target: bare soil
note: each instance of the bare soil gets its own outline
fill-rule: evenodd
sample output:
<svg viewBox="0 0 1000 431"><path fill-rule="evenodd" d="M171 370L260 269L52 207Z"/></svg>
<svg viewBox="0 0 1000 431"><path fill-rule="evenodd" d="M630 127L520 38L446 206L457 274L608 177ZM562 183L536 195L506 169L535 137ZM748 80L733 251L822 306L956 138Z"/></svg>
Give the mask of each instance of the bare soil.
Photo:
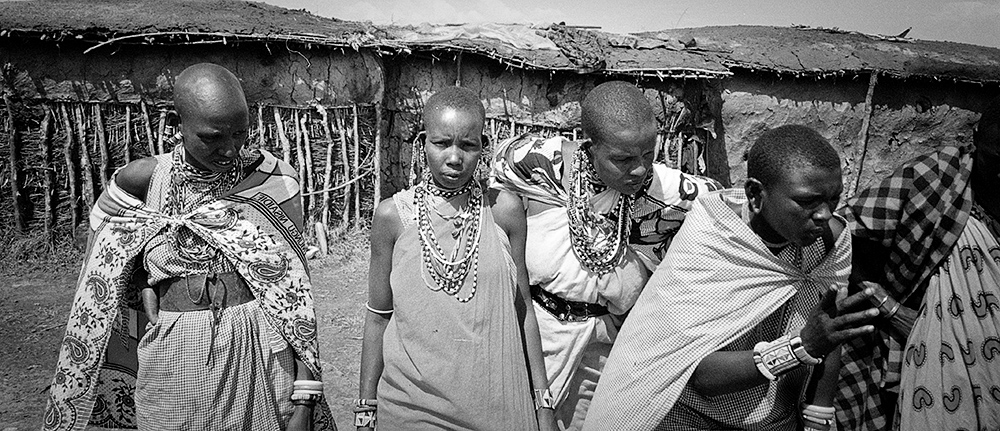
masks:
<svg viewBox="0 0 1000 431"><path fill-rule="evenodd" d="M47 261L34 264L0 264L0 431L40 429L49 384L53 374L59 346L74 294L81 259L69 257L56 261ZM352 233L332 244L329 256L310 261L311 273L319 327L321 357L327 398L339 428L343 430L352 429L353 418L352 403L357 396L364 303L367 293L368 244L366 232Z"/></svg>

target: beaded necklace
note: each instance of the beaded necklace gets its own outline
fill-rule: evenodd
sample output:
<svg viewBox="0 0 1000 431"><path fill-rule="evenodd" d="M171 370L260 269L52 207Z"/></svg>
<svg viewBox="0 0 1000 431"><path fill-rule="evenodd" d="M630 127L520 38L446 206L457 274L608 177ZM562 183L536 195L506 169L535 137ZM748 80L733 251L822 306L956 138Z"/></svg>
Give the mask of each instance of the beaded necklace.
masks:
<svg viewBox="0 0 1000 431"><path fill-rule="evenodd" d="M478 181L472 180L461 188L452 190L443 189L435 185L429 175L425 175L423 181L414 188L414 197L418 218L418 231L421 242L421 254L426 271L423 271L422 277L426 285L433 291L443 291L463 303L469 302L475 295L478 283L479 246L481 235L481 229L483 193ZM469 194L467 205L454 216L444 218L456 224L453 234L455 241L450 255L446 256L434 232L430 217L428 194L445 199L450 199L467 193ZM468 296L463 298L458 295L470 271L472 275L472 284ZM427 280L428 274L432 280Z"/></svg>
<svg viewBox="0 0 1000 431"><path fill-rule="evenodd" d="M176 216L186 213L189 209L217 199L236 186L240 180L244 169L244 161L242 157L237 157L232 169L222 172L201 171L185 161L183 145L178 145L173 149L169 184L165 199L164 211L169 215ZM182 235L179 231L180 225L174 224L169 228L178 256L188 264L207 271L210 262L215 258L217 251L196 235ZM189 198L194 198L194 202L189 202Z"/></svg>
<svg viewBox="0 0 1000 431"><path fill-rule="evenodd" d="M584 146L580 146L574 154L573 166L570 171L570 182L568 215L571 241L573 248L584 267L594 272L599 276L610 272L619 264L625 253L631 218L631 198L623 194L619 194L615 219L602 216L593 211L589 198L596 194L595 184L597 180L595 168Z"/></svg>

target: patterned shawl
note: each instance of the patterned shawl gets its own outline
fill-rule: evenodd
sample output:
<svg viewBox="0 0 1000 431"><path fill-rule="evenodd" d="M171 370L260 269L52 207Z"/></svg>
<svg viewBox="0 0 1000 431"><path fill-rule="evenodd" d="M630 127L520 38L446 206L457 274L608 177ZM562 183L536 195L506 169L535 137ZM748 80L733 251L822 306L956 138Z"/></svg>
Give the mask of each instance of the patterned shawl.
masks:
<svg viewBox="0 0 1000 431"><path fill-rule="evenodd" d="M114 427L135 427L133 395L135 383L135 369L120 371L137 363L135 349L114 341L135 337L134 329L130 331L129 316L135 308L141 310L136 287L130 282L133 270L142 264L135 259L149 239L171 225L185 226L221 252L234 264L255 295L271 327L285 339L318 380L321 376L316 324L301 229L302 211L299 199L299 186L293 168L265 151L260 151L264 161L252 173L223 198L181 216L173 217L156 212L111 182L91 211L90 220L92 234L59 356L56 372L51 387L44 420L44 430L81 430L93 419L107 421L109 408L116 409ZM316 410L316 429L335 429L327 404L322 400ZM112 357L117 352L132 356L131 360Z"/></svg>
<svg viewBox="0 0 1000 431"><path fill-rule="evenodd" d="M902 166L878 184L851 198L842 212L853 235L882 244L887 253L884 285L896 299L913 308L919 307L929 277L947 257L964 229L972 208L971 185L972 159L971 148L948 147L937 152L920 156ZM842 360L841 383L837 399L838 421L842 429L859 430L885 429L887 412L882 411L877 388L891 388L898 384L904 345L883 330L871 336L860 337L845 346Z"/></svg>
<svg viewBox="0 0 1000 431"><path fill-rule="evenodd" d="M803 271L774 255L726 201L743 204L746 199L742 189L730 189L710 193L696 201L684 224L623 325L603 373L587 416L584 430L653 430L672 408L699 363L710 354L730 344L759 324L803 288L810 287L822 292L827 289L846 287L850 269L851 241L847 230L842 231L825 258L812 271Z"/></svg>
<svg viewBox="0 0 1000 431"><path fill-rule="evenodd" d="M722 188L718 182L710 178L686 174L660 163L654 163L650 180L647 185L633 196L631 234L628 242L633 246L642 245L639 249L657 260L661 257L684 220L685 215L698 196ZM568 172L571 155L562 154L563 144L569 140L560 136L545 139L527 134L523 134L500 144L497 149L492 172L494 183L520 196L558 207L569 207L569 197L562 183L564 172ZM590 199L596 213L607 214L614 209L620 193L613 189L605 188Z"/></svg>

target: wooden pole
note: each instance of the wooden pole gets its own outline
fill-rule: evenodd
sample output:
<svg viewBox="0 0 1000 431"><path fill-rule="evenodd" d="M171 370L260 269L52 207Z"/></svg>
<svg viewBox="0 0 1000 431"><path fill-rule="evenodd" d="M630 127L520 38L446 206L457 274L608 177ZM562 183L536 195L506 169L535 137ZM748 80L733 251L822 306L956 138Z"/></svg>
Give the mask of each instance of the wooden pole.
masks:
<svg viewBox="0 0 1000 431"><path fill-rule="evenodd" d="M75 134L72 125L72 121L65 103L60 105L60 110L64 125L65 131L65 147L63 152L67 166L68 190L70 208L71 228L75 235L79 217L78 210L78 185L76 180L77 172L74 155L74 146Z"/></svg>
<svg viewBox="0 0 1000 431"><path fill-rule="evenodd" d="M377 102L374 107L376 116L375 120L374 139L375 143L374 154L374 168L375 170L373 206L373 211L379 204L381 200L381 187L382 183L381 174L382 176L381 167L381 133L382 111L382 107L380 102Z"/></svg>
<svg viewBox="0 0 1000 431"><path fill-rule="evenodd" d="M873 109L873 96L878 78L879 71L872 71L870 75L869 85L867 90L865 102L865 109L862 126L859 135L858 145L856 146L853 158L856 168L854 171L854 183L851 187L848 197L854 196L860 185L864 162L866 155L868 139L868 132L870 125Z"/></svg>
<svg viewBox="0 0 1000 431"><path fill-rule="evenodd" d="M52 149L52 141L54 132L53 123L53 113L51 107L45 104L45 111L40 130L42 159L44 172L42 177L43 181L44 218L43 223L45 235L51 241L53 238L56 219L56 212L54 196L55 170L52 161L53 152Z"/></svg>
<svg viewBox="0 0 1000 431"><path fill-rule="evenodd" d="M326 109L320 105L316 105L316 109L321 113L324 131L327 142L327 148L325 162L323 181L323 189L322 204L321 221L325 228L329 226L330 210L330 191L328 190L331 186L332 177L332 157L334 149L334 140L332 134L331 127L329 123L329 116Z"/></svg>
<svg viewBox="0 0 1000 431"><path fill-rule="evenodd" d="M353 106L353 133L354 141L353 168L354 178L360 177L360 137L359 128L358 107L356 103ZM353 188L355 189L354 200L354 227L357 228L360 226L360 211L361 203L360 199L361 193L361 184L359 183Z"/></svg>
<svg viewBox="0 0 1000 431"><path fill-rule="evenodd" d="M82 196L83 196L87 211L91 208L95 201L93 169L89 153L89 145L87 145L87 136L88 130L82 105L77 105L74 109L74 118L77 123L78 145L82 170L83 185Z"/></svg>
<svg viewBox="0 0 1000 431"><path fill-rule="evenodd" d="M163 154L167 152L164 147L166 121L167 113L165 110L161 110L159 113L157 143L157 147L159 151L159 154Z"/></svg>
<svg viewBox="0 0 1000 431"><path fill-rule="evenodd" d="M148 148L150 156L157 155L152 126L149 116L148 110L144 102L140 102L141 111L145 128L147 138Z"/></svg>
<svg viewBox="0 0 1000 431"><path fill-rule="evenodd" d="M13 208L14 224L15 228L22 232L27 231L27 221L24 213L23 204L23 198L21 190L22 182L21 174L22 174L20 155L20 137L16 127L14 115L14 104L11 99L9 91L3 91L3 99L6 106L6 115L5 122L8 135L9 151L10 179Z"/></svg>
<svg viewBox="0 0 1000 431"><path fill-rule="evenodd" d="M337 118L341 144L341 158L344 182L350 178L348 156L348 149L346 123L342 117ZM341 223L341 229L346 231L350 217L350 199L352 186L350 185L344 188L344 204Z"/></svg>
<svg viewBox="0 0 1000 431"><path fill-rule="evenodd" d="M306 182L306 170L299 119L299 113L297 109L292 109L292 118L295 143L295 149L297 165L296 169L298 176L300 191L300 200L304 214L308 212L308 208L307 204L309 199L305 194ZM308 226L304 224L304 229L309 230Z"/></svg>
<svg viewBox="0 0 1000 431"><path fill-rule="evenodd" d="M100 172L99 170L102 191L106 190L107 186L109 166L109 159L110 155L108 149L100 104L94 104L94 119L96 127L98 150L100 161Z"/></svg>
<svg viewBox="0 0 1000 431"><path fill-rule="evenodd" d="M128 164L131 160L131 148L133 136L132 137L131 106L126 104L125 109L125 129L124 152L125 163Z"/></svg>
<svg viewBox="0 0 1000 431"><path fill-rule="evenodd" d="M299 121L302 146L304 156L304 163L303 168L305 180L303 187L305 187L307 202L307 207L304 208L305 214L305 222L304 226L308 226L313 229L313 208L315 204L312 194L314 190L313 169L313 163L310 138L308 126L309 122L308 113L303 111L300 115ZM314 231L314 236L319 233Z"/></svg>
<svg viewBox="0 0 1000 431"><path fill-rule="evenodd" d="M263 104L257 104L257 113L258 135L258 142L259 148L266 148L266 138L265 134L266 130L264 126L263 115Z"/></svg>
<svg viewBox="0 0 1000 431"><path fill-rule="evenodd" d="M272 107L275 120L275 125L282 148L282 158L285 163L290 163L290 154L291 150L289 141L285 133L284 124L282 121L278 107Z"/></svg>

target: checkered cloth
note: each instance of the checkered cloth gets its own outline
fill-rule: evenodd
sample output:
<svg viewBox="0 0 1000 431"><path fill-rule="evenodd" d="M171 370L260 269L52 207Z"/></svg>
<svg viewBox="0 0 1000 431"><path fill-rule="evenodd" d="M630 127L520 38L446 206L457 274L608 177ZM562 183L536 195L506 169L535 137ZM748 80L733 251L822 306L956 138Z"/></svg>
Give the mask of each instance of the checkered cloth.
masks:
<svg viewBox="0 0 1000 431"><path fill-rule="evenodd" d="M913 308L919 306L928 278L945 259L964 229L972 207L970 180L972 164L971 148L950 147L937 152L921 156L905 164L877 185L862 192L850 200L842 211L854 236L876 242L885 247L888 257L885 266L885 280L880 280L894 298ZM904 346L883 330L871 336L859 337L844 347L840 388L836 403L838 423L841 429L856 430L884 429L887 425L886 414L883 410L880 391L891 391L898 385Z"/></svg>
<svg viewBox="0 0 1000 431"><path fill-rule="evenodd" d="M731 189L709 193L696 201L663 261L657 268L623 326L609 358L586 419L584 430L648 430L675 425L660 422L675 405L698 364L710 354L733 344L777 313L782 321L781 308L799 293L814 294L827 289L846 287L850 268L851 241L846 229L836 238L834 248L810 270L808 263L815 263L818 259L806 257L797 259L805 268L789 263L789 256L776 257L730 205L743 205L747 199L741 189ZM767 408L779 399L759 395L754 401ZM764 420L757 416L745 415L740 422ZM728 421L742 412L727 411ZM754 424L765 429L767 424Z"/></svg>

